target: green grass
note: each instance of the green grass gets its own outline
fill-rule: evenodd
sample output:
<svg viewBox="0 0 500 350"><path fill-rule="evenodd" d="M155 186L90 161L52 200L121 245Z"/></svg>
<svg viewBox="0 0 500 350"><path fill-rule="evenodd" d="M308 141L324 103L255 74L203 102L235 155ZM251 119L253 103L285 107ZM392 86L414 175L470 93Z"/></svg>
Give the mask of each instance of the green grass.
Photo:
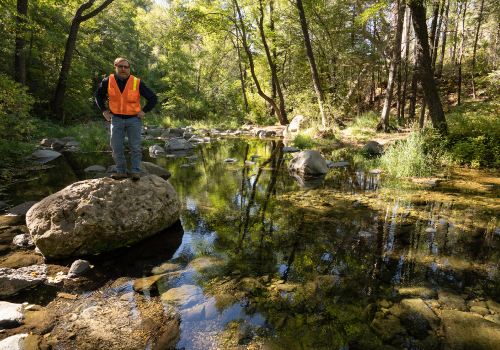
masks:
<svg viewBox="0 0 500 350"><path fill-rule="evenodd" d="M428 177L432 172L434 158L432 154L426 151L425 137L418 131L414 131L405 139L400 140L390 145L381 157L373 161L372 166L383 169L389 174L398 177Z"/></svg>

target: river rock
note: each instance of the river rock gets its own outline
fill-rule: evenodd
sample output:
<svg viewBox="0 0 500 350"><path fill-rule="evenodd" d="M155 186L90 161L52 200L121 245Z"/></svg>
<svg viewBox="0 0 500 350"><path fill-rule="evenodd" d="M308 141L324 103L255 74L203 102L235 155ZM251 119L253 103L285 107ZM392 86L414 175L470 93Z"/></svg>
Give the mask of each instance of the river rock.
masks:
<svg viewBox="0 0 500 350"><path fill-rule="evenodd" d="M180 136L177 134L172 133L168 132L167 132L160 134L160 139L167 139L176 138Z"/></svg>
<svg viewBox="0 0 500 350"><path fill-rule="evenodd" d="M438 289L438 292L439 300L444 307L450 309L455 309L463 311L467 310L464 299L458 294L452 290L450 289Z"/></svg>
<svg viewBox="0 0 500 350"><path fill-rule="evenodd" d="M499 348L500 340L500 325L482 318L481 316L471 313L454 310L443 310L441 315L443 327L443 335L445 336L444 345L444 350L461 349L468 349L495 350Z"/></svg>
<svg viewBox="0 0 500 350"><path fill-rule="evenodd" d="M492 314L499 314L500 312L500 304L492 300L489 300L486 302L489 309Z"/></svg>
<svg viewBox="0 0 500 350"><path fill-rule="evenodd" d="M416 286L414 287L411 286L407 287L403 287L399 288L399 295L403 296L404 297L411 297L430 298L434 298L437 296L437 292L433 289L429 287L423 286Z"/></svg>
<svg viewBox="0 0 500 350"><path fill-rule="evenodd" d="M59 258L101 253L138 242L170 226L179 219L181 205L178 195L170 183L155 175L142 176L141 181L118 181L108 178L102 178L77 182L46 198L31 208L26 217L27 226L35 243L46 258Z"/></svg>
<svg viewBox="0 0 500 350"><path fill-rule="evenodd" d="M239 159L235 158L228 158L224 160L224 162L229 163L235 163L239 161Z"/></svg>
<svg viewBox="0 0 500 350"><path fill-rule="evenodd" d="M105 171L106 169L105 167L98 165L93 165L84 169L85 172L95 173L99 173Z"/></svg>
<svg viewBox="0 0 500 350"><path fill-rule="evenodd" d="M350 163L345 161L340 161L342 162L333 163L333 162L328 165L328 167L332 168L336 168L349 167L350 165Z"/></svg>
<svg viewBox="0 0 500 350"><path fill-rule="evenodd" d="M404 311L400 317L411 334L420 339L425 339L428 335L428 330L432 329L434 332L440 327L440 319L425 303L422 299L417 298L415 299L403 299L400 304Z"/></svg>
<svg viewBox="0 0 500 350"><path fill-rule="evenodd" d="M60 140L66 143L67 144L69 142L74 141L75 138L73 137L67 136L60 139Z"/></svg>
<svg viewBox="0 0 500 350"><path fill-rule="evenodd" d="M149 162L141 162L140 165L141 172L141 176L154 175L158 176L165 180L167 180L171 177L171 173L165 169L153 163Z"/></svg>
<svg viewBox="0 0 500 350"><path fill-rule="evenodd" d="M181 267L177 264L171 263L165 263L152 269L152 273L156 275L174 271L178 270Z"/></svg>
<svg viewBox="0 0 500 350"><path fill-rule="evenodd" d="M73 262L67 275L68 278L74 278L78 277L82 275L90 269L90 263L86 260L79 259L74 262Z"/></svg>
<svg viewBox="0 0 500 350"><path fill-rule="evenodd" d="M180 137L182 137L185 131L185 129L179 127L175 127L170 129L170 133L178 135Z"/></svg>
<svg viewBox="0 0 500 350"><path fill-rule="evenodd" d="M282 150L283 153L291 153L300 152L300 149L295 148L291 147L284 147Z"/></svg>
<svg viewBox="0 0 500 350"><path fill-rule="evenodd" d="M23 304L16 304L3 301L0 301L0 327L14 327L20 324L25 318Z"/></svg>
<svg viewBox="0 0 500 350"><path fill-rule="evenodd" d="M498 227L494 232L494 234L499 235L500 235L500 227Z"/></svg>
<svg viewBox="0 0 500 350"><path fill-rule="evenodd" d="M40 142L40 146L41 145L45 147L51 147L54 142L61 141L57 138L45 138Z"/></svg>
<svg viewBox="0 0 500 350"><path fill-rule="evenodd" d="M193 137L189 138L188 142L193 143L203 143L205 142L204 138L202 138L198 136L191 136Z"/></svg>
<svg viewBox="0 0 500 350"><path fill-rule="evenodd" d="M79 147L80 145L81 144L77 141L70 141L66 143L66 147Z"/></svg>
<svg viewBox="0 0 500 350"><path fill-rule="evenodd" d="M0 342L0 350L25 350L24 343L24 338L28 337L28 334L18 334L9 337L1 341Z"/></svg>
<svg viewBox="0 0 500 350"><path fill-rule="evenodd" d="M149 147L149 153L151 157L155 157L155 158L160 156L165 153L165 149L159 145L157 144L156 144Z"/></svg>
<svg viewBox="0 0 500 350"><path fill-rule="evenodd" d="M51 144L51 148L56 151L59 151L63 149L66 143L60 140L57 140Z"/></svg>
<svg viewBox="0 0 500 350"><path fill-rule="evenodd" d="M178 305L182 305L182 307L189 307L194 305L200 301L203 297L201 290L197 287L193 285L183 285L180 287L170 289L166 292L161 295L161 299L165 302Z"/></svg>
<svg viewBox="0 0 500 350"><path fill-rule="evenodd" d="M36 265L17 269L1 268L0 271L0 297L4 297L12 295L23 289L45 282L45 275L48 270L48 266L44 264L42 265Z"/></svg>
<svg viewBox="0 0 500 350"><path fill-rule="evenodd" d="M0 201L0 214L8 210L10 207L7 203Z"/></svg>
<svg viewBox="0 0 500 350"><path fill-rule="evenodd" d="M297 135L300 131L300 129L305 120L305 117L301 115L298 115L293 118L291 122L286 128L284 131L284 136L288 137Z"/></svg>
<svg viewBox="0 0 500 350"><path fill-rule="evenodd" d="M10 209L8 212L9 215L18 216L24 217L31 208L33 206L39 202L37 201L29 201L31 202L26 202L22 204L16 206Z"/></svg>
<svg viewBox="0 0 500 350"><path fill-rule="evenodd" d="M376 156L380 155L384 153L384 147L376 141L370 141L362 148L362 152L363 152L370 155Z"/></svg>
<svg viewBox="0 0 500 350"><path fill-rule="evenodd" d="M307 150L299 153L290 161L288 166L288 170L296 171L300 173L311 174L324 174L328 173L328 167L326 164L325 160L319 152L314 150Z"/></svg>
<svg viewBox="0 0 500 350"><path fill-rule="evenodd" d="M32 155L38 163L42 163L43 164L49 162L58 157L62 154L61 153L51 150L36 150Z"/></svg>
<svg viewBox="0 0 500 350"><path fill-rule="evenodd" d="M16 235L13 240L13 244L17 245L18 246L30 246L34 244L34 243L32 240L30 235L26 234L19 234L21 235Z"/></svg>
<svg viewBox="0 0 500 350"><path fill-rule="evenodd" d="M166 141L165 148L168 151L172 151L189 150L193 148L193 144L188 141L183 139L170 139Z"/></svg>
<svg viewBox="0 0 500 350"><path fill-rule="evenodd" d="M393 338L398 334L405 333L405 329L398 318L392 315L388 315L386 319L375 318L372 322L371 326L373 330L381 336L384 340L389 340Z"/></svg>

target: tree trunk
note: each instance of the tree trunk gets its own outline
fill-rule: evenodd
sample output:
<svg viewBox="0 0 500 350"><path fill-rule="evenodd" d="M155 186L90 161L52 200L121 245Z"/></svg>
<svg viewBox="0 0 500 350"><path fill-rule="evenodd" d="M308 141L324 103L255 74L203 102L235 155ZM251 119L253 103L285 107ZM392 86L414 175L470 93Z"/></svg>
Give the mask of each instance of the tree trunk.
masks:
<svg viewBox="0 0 500 350"><path fill-rule="evenodd" d="M474 100L476 98L475 85L474 78L475 80L475 71L476 57L477 45L479 34L480 28L482 21L483 10L484 4L484 0L481 0L478 22L475 37L473 53L472 62L472 88L473 96Z"/></svg>
<svg viewBox="0 0 500 350"><path fill-rule="evenodd" d="M241 27L242 34L241 37L244 48L246 53L249 60L250 68L253 80L257 89L258 94L273 107L276 113L278 119L281 125L285 125L286 124L282 118L280 110L272 99L265 94L262 90L256 75L255 72L255 68L252 53L248 45L246 38L246 31L240 9L237 0L232 0L236 8Z"/></svg>
<svg viewBox="0 0 500 350"><path fill-rule="evenodd" d="M431 45L430 51L431 65L432 75L433 73L432 65L434 52L435 45L434 47L435 41L437 24L439 12L439 0L435 0L434 2L433 19L431 25L430 45ZM424 125L425 117L425 112L427 104L425 90L424 92L419 119L419 128L422 129Z"/></svg>
<svg viewBox="0 0 500 350"><path fill-rule="evenodd" d="M53 112L58 120L62 120L63 111L61 106L65 93L67 80L71 65L72 58L76 43L79 27L81 23L95 16L103 10L115 0L105 0L99 7L83 16L83 12L93 6L95 0L89 0L78 8L72 21L68 38L66 43L66 47L55 95L53 103Z"/></svg>
<svg viewBox="0 0 500 350"><path fill-rule="evenodd" d="M24 86L26 82L26 55L25 51L26 41L26 29L28 6L28 0L17 0L17 13L16 17L17 23L16 30L15 51L15 55L14 80Z"/></svg>
<svg viewBox="0 0 500 350"><path fill-rule="evenodd" d="M403 6L403 0L398 0L398 9L397 22L395 30L395 42L393 52L393 57L391 61L390 70L389 68L388 86L387 86L385 99L380 121L376 129L379 130L389 131L389 120L394 84L395 77L397 68L400 64L401 58L401 43L405 6Z"/></svg>
<svg viewBox="0 0 500 350"><path fill-rule="evenodd" d="M460 48L460 52L458 65L459 69L458 80L458 90L457 105L460 106L461 102L461 97L462 77L462 67L463 47L465 35L465 21L467 5L467 1L465 1L464 6L464 10L462 22L462 35Z"/></svg>
<svg viewBox="0 0 500 350"><path fill-rule="evenodd" d="M455 19L455 23L454 34L453 45L452 60L453 64L456 64L456 50L458 31L458 26L460 15L462 8L462 4L461 2L459 6L457 3L457 7Z"/></svg>
<svg viewBox="0 0 500 350"><path fill-rule="evenodd" d="M410 11L409 7L405 5L406 6L405 13L405 38L404 40L405 44L405 48L404 52L405 60L404 69L405 73L403 86L402 97L401 110L400 115L403 120L404 116L404 113L406 101L406 94L408 75L409 51L411 24Z"/></svg>
<svg viewBox="0 0 500 350"><path fill-rule="evenodd" d="M434 127L443 135L447 134L447 125L442 106L434 80L431 68L431 59L429 49L429 45L426 21L426 10L423 4L420 0L410 0L409 5L412 13L413 25L415 31L417 55L419 63L419 71L423 88L424 88L427 102L429 107L429 113Z"/></svg>
<svg viewBox="0 0 500 350"><path fill-rule="evenodd" d="M284 98L281 89L277 75L276 69L276 65L272 58L267 42L264 31L263 23L264 17L264 13L262 4L262 0L259 0L260 12L261 14L260 19L258 24L263 45L265 49L267 59L271 70L273 83L280 99L280 111L282 120L284 124L289 124L286 113L285 106Z"/></svg>
<svg viewBox="0 0 500 350"><path fill-rule="evenodd" d="M245 81L242 67L241 62L241 55L239 45L239 32L236 27L235 29L236 37L236 42L235 44L233 40L233 45L237 51L238 61L239 72L241 85L242 87L242 92L244 100L245 108L245 112L248 112L248 103L246 94Z"/></svg>
<svg viewBox="0 0 500 350"><path fill-rule="evenodd" d="M418 87L419 77L419 72L417 56L416 52L416 48L414 48L414 59L412 73L411 94L410 98L409 107L408 117L411 118L415 117L416 103Z"/></svg>
<svg viewBox="0 0 500 350"><path fill-rule="evenodd" d="M350 89L348 93L342 102L340 106L341 111L349 101L349 100L354 92L357 91L359 82L361 77L367 72L369 67L373 67L368 64L365 64L361 71L358 74L356 81ZM380 79L380 74L379 76L379 81Z"/></svg>
<svg viewBox="0 0 500 350"><path fill-rule="evenodd" d="M443 34L443 38L441 54L440 63L439 67L436 73L437 78L441 78L444 64L444 59L446 44L447 39L448 19L450 3L450 0L448 0L445 12L444 23Z"/></svg>
<svg viewBox="0 0 500 350"><path fill-rule="evenodd" d="M443 1L439 18L439 21L435 37L433 49L431 56L432 56L432 65L433 73L435 70L435 66L437 55L438 48L439 44L439 40L441 35L441 30L443 19L444 12L445 8L445 1L447 0L443 0Z"/></svg>
<svg viewBox="0 0 500 350"><path fill-rule="evenodd" d="M326 128L326 121L324 111L324 95L320 83L312 48L309 36L308 27L304 9L302 4L302 0L296 0L297 8L299 12L300 21L304 39L304 43L311 71L314 88L316 93L320 110L321 117L323 128Z"/></svg>

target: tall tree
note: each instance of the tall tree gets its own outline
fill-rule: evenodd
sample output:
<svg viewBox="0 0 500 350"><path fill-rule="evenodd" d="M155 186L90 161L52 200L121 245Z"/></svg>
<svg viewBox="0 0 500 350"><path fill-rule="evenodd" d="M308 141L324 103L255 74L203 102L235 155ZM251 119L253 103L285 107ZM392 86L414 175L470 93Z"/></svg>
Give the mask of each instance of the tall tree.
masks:
<svg viewBox="0 0 500 350"><path fill-rule="evenodd" d="M24 86L26 82L26 56L25 52L26 40L26 29L28 10L28 0L17 0L17 12L16 16L17 24L16 31L15 54L15 59L14 80Z"/></svg>
<svg viewBox="0 0 500 350"><path fill-rule="evenodd" d="M461 102L461 98L462 78L462 64L463 52L463 48L465 37L465 22L467 6L467 0L466 0L463 7L464 9L463 17L462 22L462 36L461 41L459 58L458 67L459 71L458 78L458 92L457 103L460 107Z"/></svg>
<svg viewBox="0 0 500 350"><path fill-rule="evenodd" d="M282 93L281 87L278 78L277 73L276 64L271 55L267 42L264 30L264 11L262 3L262 0L259 0L260 20L259 18L258 24L262 41L265 51L269 66L271 70L273 84L277 92L280 99L280 110L282 119L284 124L288 124L289 122L287 118L287 114L286 114L284 97Z"/></svg>
<svg viewBox="0 0 500 350"><path fill-rule="evenodd" d="M61 107L65 94L68 76L71 67L71 63L76 44L79 28L81 23L97 15L115 0L106 0L98 7L92 11L84 15L83 13L94 5L95 0L89 0L80 6L77 10L71 24L68 38L66 43L66 47L55 94L53 104L53 112L58 120L63 120L63 111Z"/></svg>
<svg viewBox="0 0 500 350"><path fill-rule="evenodd" d="M444 58L447 39L448 19L449 9L451 0L448 0L443 21L444 23L443 34L443 38L441 50L441 54L440 63L439 67L436 72L436 76L441 79L444 62Z"/></svg>
<svg viewBox="0 0 500 350"><path fill-rule="evenodd" d="M326 128L326 120L324 110L324 94L320 84L319 77L311 44L309 34L308 26L306 17L302 2L302 0L296 0L296 4L299 14L301 27L303 35L303 39L306 50L308 60L311 72L314 87L317 97L320 110L321 117L323 128Z"/></svg>
<svg viewBox="0 0 500 350"><path fill-rule="evenodd" d="M268 96L264 93L259 83L257 76L255 72L255 66L252 53L248 44L247 39L247 34L243 20L243 17L237 0L233 0L238 16L241 28L241 39L246 53L248 58L252 77L253 79L259 95L266 101L271 104L275 111L278 119L281 125L287 124L281 115L281 111L273 100Z"/></svg>
<svg viewBox="0 0 500 350"><path fill-rule="evenodd" d="M475 35L474 46L473 50L472 63L472 90L474 100L476 98L475 81L475 74L476 56L477 46L479 35L479 33L483 17L484 0L481 0L478 19L477 28Z"/></svg>
<svg viewBox="0 0 500 350"><path fill-rule="evenodd" d="M379 123L377 126L377 130L383 130L388 133L389 129L389 118L392 101L393 94L394 82L395 77L397 68L400 64L401 58L401 44L403 24L405 9L404 0L398 0L397 5L397 22L395 30L395 40L393 52L393 57L391 61L389 72L388 83L384 104L384 105Z"/></svg>
<svg viewBox="0 0 500 350"><path fill-rule="evenodd" d="M415 44L418 62L419 73L429 108L429 112L434 128L436 129L443 135L447 134L447 125L439 95L433 77L431 65L431 59L429 47L429 41L426 22L426 9L421 0L410 0L409 3L412 15L412 19L416 40Z"/></svg>

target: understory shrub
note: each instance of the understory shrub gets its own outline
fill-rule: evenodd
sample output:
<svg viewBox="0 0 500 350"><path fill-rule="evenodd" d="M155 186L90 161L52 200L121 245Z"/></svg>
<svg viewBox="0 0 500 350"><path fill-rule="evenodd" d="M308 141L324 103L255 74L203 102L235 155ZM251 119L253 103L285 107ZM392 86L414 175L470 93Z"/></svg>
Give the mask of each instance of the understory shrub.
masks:
<svg viewBox="0 0 500 350"><path fill-rule="evenodd" d="M496 102L489 103L475 102L469 102L459 107L455 107L452 113L446 114L449 130L449 135L440 142L444 146L452 159L457 162L463 164L469 164L474 167L485 166L500 167L500 103Z"/></svg>

